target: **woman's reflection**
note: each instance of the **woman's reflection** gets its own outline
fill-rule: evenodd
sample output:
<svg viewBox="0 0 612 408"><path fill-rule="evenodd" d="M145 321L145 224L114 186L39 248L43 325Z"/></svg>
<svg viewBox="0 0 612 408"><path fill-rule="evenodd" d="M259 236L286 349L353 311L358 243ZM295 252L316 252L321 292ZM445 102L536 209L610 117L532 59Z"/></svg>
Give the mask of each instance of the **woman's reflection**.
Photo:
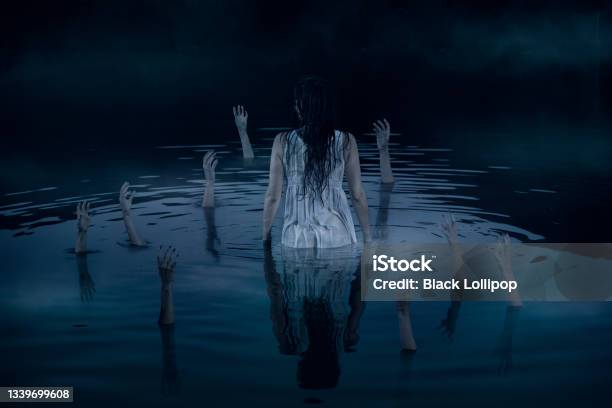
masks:
<svg viewBox="0 0 612 408"><path fill-rule="evenodd" d="M264 270L270 302L270 314L273 330L281 354L300 356L297 372L297 380L299 387L307 389L325 389L337 386L341 371L339 357L342 350L354 351L359 339L358 331L360 319L363 313L360 291L360 281L355 274L359 272L359 258L353 249L327 250L298 249L282 248L282 261L277 265L272 253L272 249L268 245L264 250Z"/></svg>

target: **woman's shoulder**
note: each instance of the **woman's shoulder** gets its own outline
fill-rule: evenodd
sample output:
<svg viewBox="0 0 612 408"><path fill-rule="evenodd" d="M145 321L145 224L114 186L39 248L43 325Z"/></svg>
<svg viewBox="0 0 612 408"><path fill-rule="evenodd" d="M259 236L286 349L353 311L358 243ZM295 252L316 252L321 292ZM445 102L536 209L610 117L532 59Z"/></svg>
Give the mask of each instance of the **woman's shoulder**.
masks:
<svg viewBox="0 0 612 408"><path fill-rule="evenodd" d="M341 136L345 138L353 138L353 135L349 132L344 130L336 129L335 131L335 135L337 136Z"/></svg>
<svg viewBox="0 0 612 408"><path fill-rule="evenodd" d="M354 143L355 139L353 135L349 132L342 130L335 130L335 135L338 141L342 142L344 146L350 145L350 144Z"/></svg>
<svg viewBox="0 0 612 408"><path fill-rule="evenodd" d="M290 139L295 133L295 131L293 130L290 130L286 131L278 132L274 139L273 146L274 147L281 149L285 147Z"/></svg>
<svg viewBox="0 0 612 408"><path fill-rule="evenodd" d="M278 133L277 133L274 140L276 141L280 141L287 140L287 139L292 132L293 131L282 131Z"/></svg>

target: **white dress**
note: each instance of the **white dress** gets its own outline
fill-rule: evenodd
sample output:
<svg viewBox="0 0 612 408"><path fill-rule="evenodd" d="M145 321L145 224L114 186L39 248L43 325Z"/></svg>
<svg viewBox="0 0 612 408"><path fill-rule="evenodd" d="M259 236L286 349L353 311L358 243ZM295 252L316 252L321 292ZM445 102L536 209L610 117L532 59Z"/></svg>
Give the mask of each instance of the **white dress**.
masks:
<svg viewBox="0 0 612 408"><path fill-rule="evenodd" d="M321 193L321 199L316 198L310 194L305 195L301 194L304 179L305 151L305 145L295 130L288 134L284 149L283 162L286 183L284 218L281 243L286 246L296 248L334 248L352 244L357 241L352 218L346 195L342 186L344 175L344 139L347 135L336 130L333 145L338 159L330 174L328 187Z"/></svg>

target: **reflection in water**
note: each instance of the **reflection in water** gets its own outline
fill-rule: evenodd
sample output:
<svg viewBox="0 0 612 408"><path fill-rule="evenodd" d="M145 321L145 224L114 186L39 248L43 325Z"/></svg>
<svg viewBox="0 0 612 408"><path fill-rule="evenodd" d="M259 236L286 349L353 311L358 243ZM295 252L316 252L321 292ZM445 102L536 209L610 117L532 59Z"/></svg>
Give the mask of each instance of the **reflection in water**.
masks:
<svg viewBox="0 0 612 408"><path fill-rule="evenodd" d="M162 352L162 371L161 388L162 394L174 395L178 395L180 390L180 378L178 368L177 369L174 335L174 324L165 325L161 324L159 326L159 330L161 338Z"/></svg>
<svg viewBox="0 0 612 408"><path fill-rule="evenodd" d="M360 296L360 280L356 278L359 271L359 257L354 248L324 249L326 250L282 248L282 259L278 268L270 247L266 247L264 255L264 272L270 300L270 314L274 334L277 340L281 354L300 355L297 372L298 386L307 389L320 389L333 388L337 386L341 372L339 355L342 350L353 351L359 339L359 322L364 311Z"/></svg>
<svg viewBox="0 0 612 408"><path fill-rule="evenodd" d="M96 292L95 285L91 276L88 270L87 253L82 253L80 254L76 254L77 267L79 276L80 298L82 302L89 302L93 300L94 293Z"/></svg>
<svg viewBox="0 0 612 408"><path fill-rule="evenodd" d="M503 327L499 337L499 341L496 349L496 353L499 357L499 373L504 374L508 373L512 367L512 345L514 333L517 325L519 313L522 307L522 301L518 295L512 296L508 299L509 304L506 309ZM472 275L480 270L486 270L491 271L492 266L491 263L486 264L488 253L473 250L459 256L463 265L456 270L461 271L461 274ZM451 342L455 331L462 303L460 295L454 297L447 311L446 317L444 317L438 327L442 334ZM506 269L505 274L512 274L512 267L509 256L509 247L508 238L503 238L499 248L503 249L504 254L497 254L503 258L498 261L506 265L500 268Z"/></svg>
<svg viewBox="0 0 612 408"><path fill-rule="evenodd" d="M163 325L167 325L174 324L175 318L173 296L174 280L176 261L178 254L176 248L169 246L166 247L160 246L159 252L157 256L158 270L161 282L161 296L158 324Z"/></svg>
<svg viewBox="0 0 612 408"><path fill-rule="evenodd" d="M252 274L261 258L260 226L262 198L267 185L267 159L272 139L262 139L255 162L242 161L239 142L215 146L177 146L171 149L143 150L142 160L131 160L129 165L120 157L95 153L82 156L89 162L86 184L81 183L84 174L73 174L74 162L49 174L58 189L2 196L0 224L5 250L5 268L16 273L5 274L1 303L5 333L0 340L3 349L15 350L4 364L27 384L33 382L75 384L87 406L107 406L103 390L90 384L103 381L106 389L133 389L135 405L159 405L158 394L149 390L162 376L162 391L178 390L179 374L193 372L201 375L212 398L229 400L227 406L252 404L253 392L228 392L228 388L254 391L265 390L252 382L265 366L279 405L290 406L295 402L295 381L285 382L287 358L279 358L276 350L258 346L270 340L266 313L260 313L263 281ZM608 372L611 309L608 304L530 304L520 312L521 331L531 335L521 337L521 349L512 349L519 311L502 305L451 303L447 317L445 305L427 302L413 304L412 322L418 329L419 343L428 346L418 354L396 351L398 318L392 304L370 304L366 314L359 295L360 281L343 274L328 278L288 256L288 261L276 253L264 259L272 329L281 353L295 356L300 385L314 387L342 383L329 397L345 405L388 405L380 398L394 394L394 378L399 377L402 398L409 390L411 405L431 404L432 390L465 390L454 398L457 406L478 406L512 387L513 393L529 402L535 379L546 379L539 386L556 402L569 402L588 396L607 397L602 379ZM365 187L370 197L379 197L376 238L390 242L442 242L444 237L437 235L441 213L453 212L459 221L465 241L487 241L505 231L522 240L543 238L525 229L523 200L515 206L502 206L502 202L512 202L515 190L529 191L531 181L546 184L540 177L532 178L528 170L503 172L507 188L500 188L500 171L479 171L469 162L462 168L455 153L398 145L393 148L395 185L380 185L377 146L362 142L360 149ZM131 212L138 225L147 225L146 236L156 246L170 239L181 251L181 268L176 293L182 322L176 351L181 359L177 367L172 325L160 325L161 356L145 348L151 331L142 329L159 310L157 282L151 282L153 250L129 251L115 243L124 230L122 209L117 202L117 187L124 178L144 183L133 186L139 193ZM88 240L103 256L66 257L62 249L73 245L75 204L88 199L97 210ZM215 192L225 205L208 212L193 204L202 197L202 170L196 157L214 147L222 157ZM64 326L82 315L82 306L75 306L74 262L77 262L82 301L95 299L98 307L86 309L96 327L62 334ZM512 358L530 367L530 375L493 379L489 367L511 367ZM201 382L188 388L182 375L181 406L191 406L202 400ZM445 317L447 336L459 337L448 350L440 350L437 333L429 329ZM557 196L527 193L532 214ZM556 188L559 203L580 190L568 179L563 188ZM173 320L169 291L162 291L162 320ZM57 358L57 348L72 349L79 358L67 362ZM151 164L164 163L163 177L140 179L151 173ZM485 352L500 334L499 360ZM87 266L105 272L93 282ZM143 370L153 369L153 381L142 381ZM542 225L528 224L540 233L549 234ZM342 353L358 348L359 353L350 359ZM306 273L318 281L314 284L301 280ZM172 276L161 270L162 283ZM224 262L215 262L216 250ZM560 355L569 364L559 365ZM550 338L559 340L550 348ZM247 341L257 348L243 347ZM175 160L187 156L195 160Z"/></svg>
<svg viewBox="0 0 612 408"><path fill-rule="evenodd" d="M412 350L401 350L399 358L399 368L397 376L397 383L395 393L396 406L405 406L409 403L412 377L414 363L416 355L416 351Z"/></svg>
<svg viewBox="0 0 612 408"><path fill-rule="evenodd" d="M508 374L512 368L512 357L514 332L515 332L521 308L520 306L511 305L507 307L502 331L500 335L498 346L496 351L499 356L499 366L498 370L500 374Z"/></svg>
<svg viewBox="0 0 612 408"><path fill-rule="evenodd" d="M375 239L382 242L388 242L389 237L388 230L388 217L390 201L393 190L394 183L381 183L379 187L379 203L374 234ZM410 313L410 302L402 301L396 302L396 309L399 327L400 343L402 350L413 351L417 349L416 342L414 338Z"/></svg>
<svg viewBox="0 0 612 408"><path fill-rule="evenodd" d="M508 374L512 367L513 338L518 323L518 319L522 306L510 304L506 309L503 327L501 331L495 353L499 358L498 372L501 374ZM446 317L441 322L438 328L445 337L450 341L452 341L461 306L461 302L457 301L453 301L448 309Z"/></svg>
<svg viewBox="0 0 612 408"><path fill-rule="evenodd" d="M461 306L461 301L452 301L447 311L446 317L442 319L438 327L437 327L446 338L450 341L452 341L455 330L458 317Z"/></svg>
<svg viewBox="0 0 612 408"><path fill-rule="evenodd" d="M176 362L174 339L174 324L175 320L173 296L173 291L176 262L178 255L176 248L169 246L166 247L160 246L157 258L157 262L158 270L161 282L161 296L160 309L158 321L162 344L162 360L163 364L162 373L162 394L177 395L179 390L179 377Z"/></svg>
<svg viewBox="0 0 612 408"><path fill-rule="evenodd" d="M204 217L206 224L207 229L206 232L206 249L218 262L219 258L219 252L215 245L220 245L220 240L218 236L215 221L215 207L204 207Z"/></svg>
<svg viewBox="0 0 612 408"><path fill-rule="evenodd" d="M379 193L379 206L376 219L376 226L374 232L374 238L378 240L387 241L389 233L388 230L388 217L391 194L392 194L394 183L381 183Z"/></svg>
<svg viewBox="0 0 612 408"><path fill-rule="evenodd" d="M362 297L361 292L361 280L358 276L351 282L349 298L349 304L350 310L344 334L344 352L354 352L358 343L360 338L359 333L359 325L365 309L366 303L361 300ZM359 274L359 265L357 268L357 275Z"/></svg>

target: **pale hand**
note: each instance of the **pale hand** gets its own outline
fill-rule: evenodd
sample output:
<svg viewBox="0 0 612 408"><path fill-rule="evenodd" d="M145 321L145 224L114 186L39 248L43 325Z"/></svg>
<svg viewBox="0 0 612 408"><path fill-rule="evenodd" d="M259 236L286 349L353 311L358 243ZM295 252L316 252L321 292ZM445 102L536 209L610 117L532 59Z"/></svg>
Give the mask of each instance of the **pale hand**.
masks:
<svg viewBox="0 0 612 408"><path fill-rule="evenodd" d="M178 258L178 254L176 248L169 246L166 247L160 246L160 249L157 258L158 269L162 283L162 285L166 286L170 284L174 281L174 271L176 264L176 259Z"/></svg>
<svg viewBox="0 0 612 408"><path fill-rule="evenodd" d="M499 266L504 273L511 273L511 264L512 250L510 238L508 234L503 234L500 238L498 242L495 246L493 252Z"/></svg>
<svg viewBox="0 0 612 408"><path fill-rule="evenodd" d="M233 107L233 113L235 121L236 126L239 132L242 133L247 131L248 114L245 108L241 105L236 105L238 106Z"/></svg>
<svg viewBox="0 0 612 408"><path fill-rule="evenodd" d="M388 148L389 141L390 137L390 126L389 122L385 119L381 120L378 120L373 123L373 130L376 135L377 141L377 146L379 150L383 150Z"/></svg>
<svg viewBox="0 0 612 408"><path fill-rule="evenodd" d="M87 201L83 201L77 204L76 213L77 220L78 224L78 232L86 232L91 224L91 217L89 212L90 210L90 203L86 202Z"/></svg>
<svg viewBox="0 0 612 408"><path fill-rule="evenodd" d="M208 182L214 182L216 173L215 172L216 167L219 161L216 158L216 154L214 150L210 150L204 155L202 164L205 177Z"/></svg>
<svg viewBox="0 0 612 408"><path fill-rule="evenodd" d="M454 216L451 214L447 214L443 216L443 221L441 225L444 234L449 244L453 246L457 244L458 240L457 225Z"/></svg>
<svg viewBox="0 0 612 408"><path fill-rule="evenodd" d="M131 207L134 195L134 191L130 189L130 185L128 182L124 182L120 190L119 199L120 205L124 215L130 215Z"/></svg>

